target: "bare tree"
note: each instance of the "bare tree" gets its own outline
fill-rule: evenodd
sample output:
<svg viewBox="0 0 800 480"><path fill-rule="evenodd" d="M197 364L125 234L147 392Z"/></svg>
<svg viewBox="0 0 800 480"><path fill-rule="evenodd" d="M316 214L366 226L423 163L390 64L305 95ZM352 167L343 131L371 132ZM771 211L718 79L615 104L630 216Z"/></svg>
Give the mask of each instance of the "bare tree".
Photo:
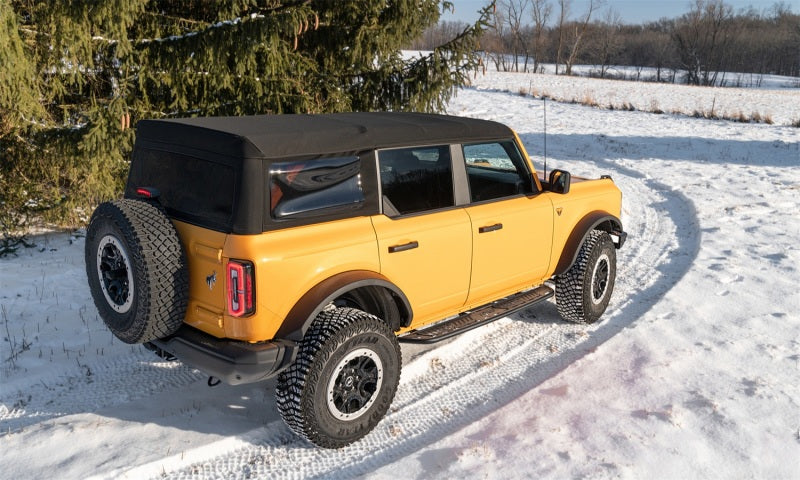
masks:
<svg viewBox="0 0 800 480"><path fill-rule="evenodd" d="M514 71L519 72L519 58L520 54L524 55L525 61L524 70L527 70L527 65L529 57L528 46L523 37L523 21L526 11L529 6L529 0L501 0L499 4L500 9L505 13L502 16L508 28L508 37L507 42L510 48L510 52L513 56L512 63L512 67Z"/></svg>
<svg viewBox="0 0 800 480"><path fill-rule="evenodd" d="M701 85L712 85L716 83L730 39L731 19L733 15L732 8L721 0L696 0L691 10L676 21L673 34L683 68L687 71L686 81L690 84Z"/></svg>
<svg viewBox="0 0 800 480"><path fill-rule="evenodd" d="M720 0L694 0L689 12L675 20L666 18L642 25L622 25L616 12L608 10L600 20L588 20L590 16L597 17L599 2L595 0L588 11L576 21L570 12L574 0L504 0L498 7L492 28L484 32L481 45L498 70L527 70L531 63L534 71L540 71L544 62L556 62L561 73L565 66L570 74L575 63L592 63L600 67L599 75L607 78L609 65L614 64L638 67L632 78L646 80L640 76L648 66L655 69L652 80L674 82L679 72L684 72L682 80L697 84L718 84L757 85L765 74L800 76L800 15L792 12L789 6L778 3L770 10L759 11L752 8L733 15L731 9ZM464 27L456 22L442 22L428 30L413 44L412 49L428 50L456 36ZM732 78L725 78L724 72L741 72Z"/></svg>
<svg viewBox="0 0 800 480"><path fill-rule="evenodd" d="M491 25L483 35L481 42L485 51L490 59L495 65L496 71L508 71L506 56L508 49L507 43L508 35L506 28L505 13L501 9L495 11Z"/></svg>
<svg viewBox="0 0 800 480"><path fill-rule="evenodd" d="M591 33L593 34L589 39L589 51L596 64L600 66L600 78L605 78L609 67L615 59L622 46L622 42L620 32L622 25L621 16L615 9L609 8L604 16L603 21L595 24Z"/></svg>
<svg viewBox="0 0 800 480"><path fill-rule="evenodd" d="M582 45L582 41L587 30L592 14L598 7L602 5L602 0L589 0L587 10L584 16L577 22L572 23L568 31L570 35L568 47L569 53L565 61L565 73L571 76L574 63L581 51Z"/></svg>
<svg viewBox="0 0 800 480"><path fill-rule="evenodd" d="M571 5L571 0L558 0L559 14L557 24L557 45L555 63L555 70L556 76L559 72L559 66L562 62L562 57L565 38L565 31L567 18L569 17Z"/></svg>
<svg viewBox="0 0 800 480"><path fill-rule="evenodd" d="M533 27L531 42L531 48L534 64L533 72L539 72L540 68L540 64L544 55L544 43L546 39L545 32L546 34L547 23L552 11L552 6L548 0L531 0Z"/></svg>

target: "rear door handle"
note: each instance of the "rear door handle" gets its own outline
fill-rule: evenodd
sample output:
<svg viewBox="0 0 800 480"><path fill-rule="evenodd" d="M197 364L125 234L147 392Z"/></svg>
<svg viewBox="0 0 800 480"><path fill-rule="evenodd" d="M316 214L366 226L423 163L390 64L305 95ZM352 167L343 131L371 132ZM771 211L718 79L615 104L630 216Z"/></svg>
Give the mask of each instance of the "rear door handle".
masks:
<svg viewBox="0 0 800 480"><path fill-rule="evenodd" d="M478 228L479 233L485 233L494 231L502 229L503 227L502 223L498 223L493 225L480 227Z"/></svg>
<svg viewBox="0 0 800 480"><path fill-rule="evenodd" d="M396 245L388 247L389 253L394 253L408 250L416 248L420 245L417 241L412 241L407 243L399 245Z"/></svg>

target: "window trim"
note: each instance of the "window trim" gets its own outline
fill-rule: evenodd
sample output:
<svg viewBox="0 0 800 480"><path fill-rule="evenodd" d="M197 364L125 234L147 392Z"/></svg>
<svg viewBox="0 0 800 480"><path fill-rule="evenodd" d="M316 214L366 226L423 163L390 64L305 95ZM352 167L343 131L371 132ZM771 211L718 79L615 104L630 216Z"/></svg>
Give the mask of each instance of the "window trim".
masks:
<svg viewBox="0 0 800 480"><path fill-rule="evenodd" d="M364 162L359 155L344 155L323 158L306 161L301 160L297 161L271 162L268 169L268 189L266 193L269 197L270 209L270 215L273 220L282 220L294 218L314 218L323 215L327 212L334 212L338 209L347 210L358 209L357 205L362 204L366 201L366 196L361 185L362 166ZM343 168L353 165L357 165L357 173L327 186L302 193L295 198L284 199L284 192L278 184L282 183L292 190L297 191L297 187L293 187L289 184L278 180L287 173L282 170L275 169L276 165L287 165L299 167L294 173L298 176L306 172L320 168L315 162L321 163L326 160L341 160L347 163L334 168ZM303 209L291 213L281 214L278 211L282 201L291 202L296 199L312 195L335 188L355 179L360 196L359 200L342 203L330 204L326 206ZM272 188L276 186L281 195L276 199ZM302 186L298 188L303 190Z"/></svg>
<svg viewBox="0 0 800 480"><path fill-rule="evenodd" d="M458 149L459 144L453 144L433 143L435 144L408 145L397 147L377 148L373 150L374 156L374 164L377 182L379 213L391 219L400 219L440 212L462 207L464 205L459 204L457 198L457 189L456 184L461 181L467 179L462 175L456 175L453 153ZM383 183L381 179L380 162L380 153L385 151L406 150L433 148L439 148L441 147L448 147L450 156L450 167L453 186L453 205L438 208L407 213L403 213L398 210L385 195L383 191ZM392 211L398 211L396 215L392 215ZM389 202L388 208L383 199Z"/></svg>
<svg viewBox="0 0 800 480"><path fill-rule="evenodd" d="M515 138L505 138L493 140L463 143L457 145L460 151L461 163L463 166L463 177L466 184L466 203L463 205L477 205L489 203L522 197L531 197L536 196L541 193L533 177L532 171ZM506 142L511 143L517 154L525 174L531 190L530 194L525 192L504 196L482 200L472 201L471 190L469 186L469 176L466 170L466 158L463 152L463 148L467 146L493 144L502 144ZM515 172L519 175L519 171Z"/></svg>
<svg viewBox="0 0 800 480"><path fill-rule="evenodd" d="M342 220L363 216L370 216L375 214L380 210L379 193L380 184L376 184L377 175L375 150L371 149L355 152L339 152L335 154L314 157L300 156L277 158L265 163L262 179L264 193L262 202L263 222L262 232L277 230L301 226L318 224L324 222ZM314 215L302 216L295 215L282 218L276 218L272 216L270 195L269 191L271 163L278 163L309 160L324 157L347 157L356 155L360 160L360 174L361 188L364 198L361 202L340 206L335 206L317 210Z"/></svg>

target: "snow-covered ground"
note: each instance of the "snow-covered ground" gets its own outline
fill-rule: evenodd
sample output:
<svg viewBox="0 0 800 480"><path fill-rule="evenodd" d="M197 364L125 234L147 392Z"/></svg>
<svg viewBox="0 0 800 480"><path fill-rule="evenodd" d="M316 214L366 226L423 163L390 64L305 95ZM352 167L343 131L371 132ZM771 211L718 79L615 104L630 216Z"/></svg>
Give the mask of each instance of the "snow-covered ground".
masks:
<svg viewBox="0 0 800 480"><path fill-rule="evenodd" d="M472 84L479 89L490 89L554 99L559 101L593 105L603 109L620 109L681 114L695 116L712 117L769 123L780 125L792 125L800 121L800 88L753 89L749 88L703 87L676 84L600 79L563 75L501 72L492 72L486 75L477 75Z"/></svg>
<svg viewBox="0 0 800 480"><path fill-rule="evenodd" d="M35 238L38 247L0 261L0 478L246 478L307 477L392 479L397 478L800 478L800 213L800 129L777 125L735 123L547 102L548 168L564 168L580 176L611 174L624 193L623 220L630 239L620 252L617 285L609 310L599 323L588 327L562 323L552 303L542 304L430 348L403 346L404 368L398 395L386 419L362 441L338 451L316 449L298 440L280 421L273 399L274 381L256 385L207 387L205 376L178 363L163 362L141 347L121 344L106 330L93 307L85 280L82 235L54 233ZM449 113L498 120L515 128L541 168L543 101L516 93L529 86L527 77L492 73L450 102ZM788 103L798 118L799 91L787 89L785 98L757 89L751 97L769 108L776 120ZM695 97L674 95L660 84L651 94L660 103L695 109ZM629 82L613 82L619 100L638 101L642 86Z"/></svg>
<svg viewBox="0 0 800 480"><path fill-rule="evenodd" d="M720 72L717 76L717 81L714 85L726 87L762 88L767 89L800 88L800 78L780 75L733 72ZM655 82L658 77L658 69L651 67L612 66L607 66L606 78L612 79L639 80L646 82ZM597 65L574 65L572 69L572 75L586 77L599 77L601 66ZM680 83L687 72L680 70L674 72L668 69L661 69L660 78L664 81L675 79L673 83ZM555 64L541 64L539 73L555 74ZM495 68L492 59L486 56L484 60L491 68ZM519 59L519 70L524 72L524 58ZM507 62L507 68L512 70L513 55ZM528 71L533 72L533 65L531 60L528 65ZM564 72L564 66L560 65L559 72Z"/></svg>

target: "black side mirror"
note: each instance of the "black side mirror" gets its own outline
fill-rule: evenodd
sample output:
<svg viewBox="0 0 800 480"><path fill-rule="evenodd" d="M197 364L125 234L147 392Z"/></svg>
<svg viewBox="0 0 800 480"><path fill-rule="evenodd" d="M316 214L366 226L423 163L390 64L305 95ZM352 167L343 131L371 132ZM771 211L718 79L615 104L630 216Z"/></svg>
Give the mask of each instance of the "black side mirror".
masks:
<svg viewBox="0 0 800 480"><path fill-rule="evenodd" d="M549 181L550 191L555 193L566 194L570 191L571 175L569 172L557 169L552 171L549 176Z"/></svg>

